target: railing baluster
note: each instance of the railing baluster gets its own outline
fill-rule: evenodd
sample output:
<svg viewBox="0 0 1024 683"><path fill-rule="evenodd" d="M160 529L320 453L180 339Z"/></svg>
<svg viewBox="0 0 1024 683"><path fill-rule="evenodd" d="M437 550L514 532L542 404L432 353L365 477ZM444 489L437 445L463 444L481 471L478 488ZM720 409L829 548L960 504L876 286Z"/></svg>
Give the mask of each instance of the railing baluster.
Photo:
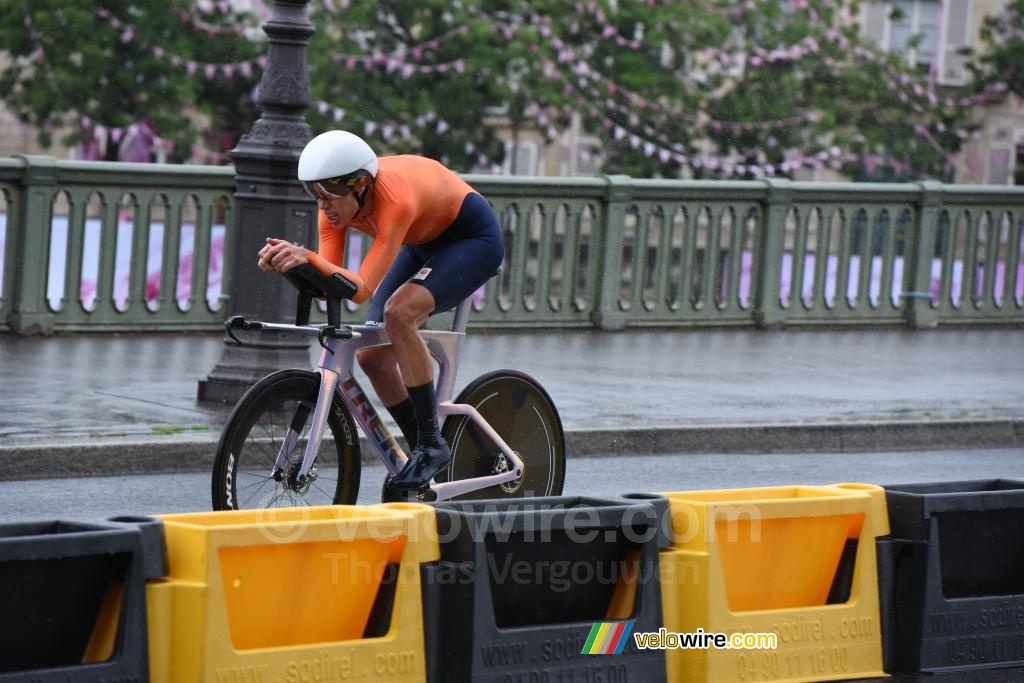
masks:
<svg viewBox="0 0 1024 683"><path fill-rule="evenodd" d="M653 296L653 310L667 313L669 309L667 298L671 257L672 215L663 205L659 212L659 220L660 230L656 255L656 264L653 282L654 287Z"/></svg>
<svg viewBox="0 0 1024 683"><path fill-rule="evenodd" d="M998 251L1000 226L1002 219L1002 210L996 209L990 212L987 226L982 288L982 292L980 304L982 308L995 311L995 289L997 253Z"/></svg>
<svg viewBox="0 0 1024 683"><path fill-rule="evenodd" d="M693 279L696 268L697 248L697 233L699 226L699 220L702 210L695 205L684 217L683 247L681 257L681 267L679 297L680 307L692 312L697 310L696 303L693 299Z"/></svg>
<svg viewBox="0 0 1024 683"><path fill-rule="evenodd" d="M725 279L725 292L717 308L723 312L738 309L738 298L739 280L742 262L745 225L742 216L734 206L726 210L731 216L731 232L728 251L727 270L719 280Z"/></svg>
<svg viewBox="0 0 1024 683"><path fill-rule="evenodd" d="M525 304L524 297L529 239L529 213L523 206L515 206L515 228L513 242L513 254L510 264L510 275L509 298L512 314L517 317L521 317L525 310Z"/></svg>
<svg viewBox="0 0 1024 683"><path fill-rule="evenodd" d="M646 309L644 302L644 291L646 276L647 245L650 211L650 207L642 204L637 210L635 227L633 256L631 269L632 273L632 279L627 307L633 319L642 319L642 314Z"/></svg>
<svg viewBox="0 0 1024 683"><path fill-rule="evenodd" d="M1010 316L1015 310L1019 311L1024 303L1017 295L1020 278L1019 270L1020 266L1022 227L1022 211L1008 210L1008 217L1009 222L1007 252L1006 275L1004 294L1004 308Z"/></svg>
<svg viewBox="0 0 1024 683"><path fill-rule="evenodd" d="M84 309L81 294L85 237L88 206L91 202L91 196L79 193L73 194L66 192L69 209L67 219L67 235L65 265L64 295L61 301L60 312L78 317Z"/></svg>
<svg viewBox="0 0 1024 683"><path fill-rule="evenodd" d="M3 234L4 245L0 252L0 264L2 264L2 277L0 277L0 330L4 329L10 311L11 293L14 271L13 249L11 245L12 227L17 219L19 207L16 202L17 193L10 191L9 187L0 185L0 201L5 212L5 228Z"/></svg>
<svg viewBox="0 0 1024 683"><path fill-rule="evenodd" d="M102 206L100 232L100 247L97 277L97 294L96 305L91 315L101 322L113 322L117 312L114 302L114 286L120 197L115 197L112 189L102 192Z"/></svg>
<svg viewBox="0 0 1024 683"><path fill-rule="evenodd" d="M559 300L559 311L568 313L574 310L574 301L577 289L580 264L579 236L581 228L583 205L576 207L567 203L564 207L565 213L565 228L561 267L561 273L562 281Z"/></svg>
<svg viewBox="0 0 1024 683"><path fill-rule="evenodd" d="M951 300L954 270L955 248L959 236L961 221L963 217L963 210L946 210L947 222L947 228L945 238L942 245L942 262L940 280L939 300L937 307L939 311L950 312L954 310Z"/></svg>
<svg viewBox="0 0 1024 683"><path fill-rule="evenodd" d="M815 258L815 269L810 310L819 308L823 311L830 308L827 296L828 265L831 246L831 235L836 219L843 221L843 208L834 206L825 218L823 215L823 223L820 227L817 239Z"/></svg>
<svg viewBox="0 0 1024 683"><path fill-rule="evenodd" d="M161 279L160 305L159 312L162 319L166 320L180 312L177 302L177 292L181 230L181 220L183 207L186 197L178 193L168 193L167 198L167 204L165 208L165 213Z"/></svg>
<svg viewBox="0 0 1024 683"><path fill-rule="evenodd" d="M552 312L552 308L550 299L553 247L555 228L554 224L557 217L557 207L553 212L550 206L542 203L540 216L541 228L538 246L538 270L536 288L536 299L537 309L543 313Z"/></svg>
<svg viewBox="0 0 1024 683"><path fill-rule="evenodd" d="M862 210L855 212L851 207L849 217L853 220L848 220L844 222L840 237L836 283L836 307L846 311L854 310L849 297L849 292L851 269L851 261L854 229L859 220L866 212Z"/></svg>
<svg viewBox="0 0 1024 683"><path fill-rule="evenodd" d="M859 265L855 308L860 311L870 311L871 307L870 298L870 287L871 283L874 248L874 237L877 227L884 216L890 220L888 207L880 207L873 212L866 212L867 218L861 237L860 250L858 255Z"/></svg>
<svg viewBox="0 0 1024 683"><path fill-rule="evenodd" d="M150 236L150 221L152 193L137 193L132 196L136 206L133 215L133 223L130 270L129 275L129 288L126 301L126 311L132 320L139 321L145 318L148 313L146 309L146 289L148 254L148 248Z"/></svg>
<svg viewBox="0 0 1024 683"><path fill-rule="evenodd" d="M978 303L976 295L977 275L977 252L979 231L985 220L986 211L978 211L973 215L965 236L965 252L963 266L962 286L960 300L961 311L969 307L972 311L978 309Z"/></svg>
<svg viewBox="0 0 1024 683"><path fill-rule="evenodd" d="M197 211L193 242L193 251L189 305L190 310L198 307L198 311L208 311L207 296L211 233L211 220L212 206L206 202L199 201L196 205Z"/></svg>
<svg viewBox="0 0 1024 683"><path fill-rule="evenodd" d="M791 279L789 299L785 304L785 308L793 310L799 310L804 308L802 294L807 252L807 238L809 231L809 223L818 210L817 206L813 207L804 212L802 217L798 215L793 244L791 270Z"/></svg>
<svg viewBox="0 0 1024 683"><path fill-rule="evenodd" d="M889 229L885 231L882 237L881 262L882 274L881 272L878 300L875 308L894 311L895 307L893 301L893 284L896 244L896 234L903 217L906 213L905 209L899 212L895 217L890 217Z"/></svg>

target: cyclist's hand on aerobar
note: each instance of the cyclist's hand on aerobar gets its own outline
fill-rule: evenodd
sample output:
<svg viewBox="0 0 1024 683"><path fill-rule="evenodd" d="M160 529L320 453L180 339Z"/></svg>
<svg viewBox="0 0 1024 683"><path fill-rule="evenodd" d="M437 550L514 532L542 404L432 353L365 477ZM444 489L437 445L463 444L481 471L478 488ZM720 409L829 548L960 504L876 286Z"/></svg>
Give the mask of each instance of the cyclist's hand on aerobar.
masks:
<svg viewBox="0 0 1024 683"><path fill-rule="evenodd" d="M303 247L284 240L272 238L267 238L267 243L259 252L258 267L265 272L285 272L297 266L308 263L308 251Z"/></svg>

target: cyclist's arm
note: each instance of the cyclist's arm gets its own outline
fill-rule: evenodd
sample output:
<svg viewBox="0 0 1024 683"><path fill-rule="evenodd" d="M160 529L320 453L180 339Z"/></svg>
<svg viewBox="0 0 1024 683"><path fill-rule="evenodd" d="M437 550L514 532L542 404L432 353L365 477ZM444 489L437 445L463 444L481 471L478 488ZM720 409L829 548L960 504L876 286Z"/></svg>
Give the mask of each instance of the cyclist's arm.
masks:
<svg viewBox="0 0 1024 683"><path fill-rule="evenodd" d="M340 273L356 285L357 289L351 300L356 303L362 303L370 298L390 268L402 245L406 234L412 221L410 207L400 206L381 210L378 217L379 230L357 273L333 264L341 263L344 256L345 231L334 230L321 214L319 253L315 255L310 252L309 262L319 271L328 276L336 272Z"/></svg>
<svg viewBox="0 0 1024 683"><path fill-rule="evenodd" d="M369 296L361 296L366 287L364 280L360 275L338 265L344 262L346 237L349 228L339 229L334 229L326 219L323 213L319 211L318 222L319 243L317 252L308 251L308 263L319 272L328 277L335 273L339 273L357 286L357 292L351 299L358 304L366 300Z"/></svg>

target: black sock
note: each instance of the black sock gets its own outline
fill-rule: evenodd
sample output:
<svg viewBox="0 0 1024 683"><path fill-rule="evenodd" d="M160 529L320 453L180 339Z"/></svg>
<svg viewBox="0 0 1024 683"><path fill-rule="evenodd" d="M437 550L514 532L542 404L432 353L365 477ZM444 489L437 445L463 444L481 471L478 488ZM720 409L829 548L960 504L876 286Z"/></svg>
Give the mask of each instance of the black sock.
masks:
<svg viewBox="0 0 1024 683"><path fill-rule="evenodd" d="M440 441L440 434L434 385L431 380L424 384L416 387L407 387L410 399L415 408L418 429L417 438L417 444L435 445Z"/></svg>
<svg viewBox="0 0 1024 683"><path fill-rule="evenodd" d="M418 427L415 409L411 398L407 397L405 400L393 406L386 406L387 410L399 428L408 445L410 453L415 448L417 441L417 433Z"/></svg>

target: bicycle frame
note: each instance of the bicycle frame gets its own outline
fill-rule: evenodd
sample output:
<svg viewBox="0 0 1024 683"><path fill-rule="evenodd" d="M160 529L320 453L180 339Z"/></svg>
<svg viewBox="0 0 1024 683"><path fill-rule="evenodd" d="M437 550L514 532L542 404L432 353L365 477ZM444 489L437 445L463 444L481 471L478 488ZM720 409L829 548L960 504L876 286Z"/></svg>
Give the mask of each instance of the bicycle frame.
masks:
<svg viewBox="0 0 1024 683"><path fill-rule="evenodd" d="M326 339L316 372L320 377L320 385L309 437L297 477L300 481L308 475L318 453L331 404L337 389L344 404L389 472L395 476L404 466L409 458L388 430L354 375L355 355L361 349L391 344L382 326L351 325L353 337L349 339ZM520 458L485 420L473 406L451 402L459 353L470 305L468 298L457 306L451 331L424 330L420 333L439 368L437 391L439 417L454 415L465 415L484 432L511 463L510 469L499 474L429 485L438 501L511 481L522 475L524 466ZM279 450L274 467L276 471L282 471L300 436L293 425ZM320 327L264 323L262 329L315 336L319 335Z"/></svg>

